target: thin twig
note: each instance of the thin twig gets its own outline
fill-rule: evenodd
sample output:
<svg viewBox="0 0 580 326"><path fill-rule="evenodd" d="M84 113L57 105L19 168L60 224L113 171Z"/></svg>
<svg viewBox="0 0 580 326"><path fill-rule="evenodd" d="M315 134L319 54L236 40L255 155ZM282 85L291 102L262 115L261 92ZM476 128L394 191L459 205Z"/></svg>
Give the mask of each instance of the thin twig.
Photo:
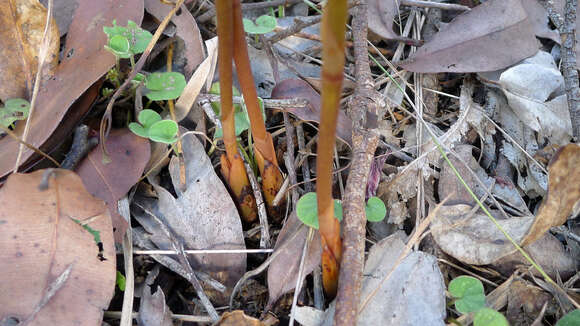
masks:
<svg viewBox="0 0 580 326"><path fill-rule="evenodd" d="M275 250L271 249L211 249L209 250L184 250L185 254L197 255L218 254L266 254L271 253ZM174 255L179 253L174 250L134 250L132 254L139 255Z"/></svg>
<svg viewBox="0 0 580 326"><path fill-rule="evenodd" d="M122 312L120 324L122 326L132 326L132 320L134 289L134 276L133 259L132 228L130 222L128 226L122 242L123 252L124 256L125 284L125 289L123 293L123 299ZM130 214L129 201L126 195L118 203L118 210L120 215L124 217L126 221L130 221Z"/></svg>
<svg viewBox="0 0 580 326"><path fill-rule="evenodd" d="M302 2L302 0L272 0L274 1L269 1L254 3L246 3L242 4L242 10L253 10L258 9L269 8L278 6L283 5L291 5L297 3ZM202 24L208 21L216 16L215 6L211 8L204 13L195 18L198 24Z"/></svg>
<svg viewBox="0 0 580 326"><path fill-rule="evenodd" d="M444 10L448 10L467 11L472 10L468 7L463 5L443 3L429 1L415 0L400 0L400 4L404 6L422 7L427 8L434 8Z"/></svg>
<svg viewBox="0 0 580 326"><path fill-rule="evenodd" d="M295 98L293 99L263 99L263 104L265 108L297 108L306 107L310 104L306 99L300 98ZM203 101L216 102L220 102L220 95L208 94L200 94L197 99L197 103L203 103ZM243 97L239 96L233 96L233 103L238 104L243 104Z"/></svg>
<svg viewBox="0 0 580 326"><path fill-rule="evenodd" d="M370 70L367 47L367 2L363 0L354 10L352 24L356 66L355 71L357 87L348 108L349 114L353 123L353 134L352 138L353 150L351 165L351 170L348 177L345 195L343 199L344 215L344 236L342 249L343 251L334 319L334 325L356 325L358 316L364 259L365 220L365 200L367 181L371 163L379 140L379 136L376 130L380 107L374 99L380 98L374 89L374 84ZM366 119L370 116L375 119Z"/></svg>
<svg viewBox="0 0 580 326"><path fill-rule="evenodd" d="M208 316L198 316L192 315L176 314L172 314L170 318L186 322L207 323L212 323L212 318ZM122 311L104 311L104 318L115 318L119 319L122 315ZM131 315L131 319L137 319L140 314L134 311Z"/></svg>
<svg viewBox="0 0 580 326"><path fill-rule="evenodd" d="M259 184L253 171L249 164L244 159L244 164L256 202L260 224L261 237L260 240L260 248L271 248L271 242L269 230L269 225L267 217L266 207L261 191ZM239 155L242 157L244 155Z"/></svg>

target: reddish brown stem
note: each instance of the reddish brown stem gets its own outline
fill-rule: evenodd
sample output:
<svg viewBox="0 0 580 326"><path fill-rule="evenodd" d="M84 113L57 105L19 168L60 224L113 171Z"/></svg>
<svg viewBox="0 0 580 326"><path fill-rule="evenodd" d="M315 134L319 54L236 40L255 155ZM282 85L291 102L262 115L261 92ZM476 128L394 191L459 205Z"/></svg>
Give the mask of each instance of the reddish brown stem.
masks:
<svg viewBox="0 0 580 326"><path fill-rule="evenodd" d="M233 3L229 0L216 0L216 6L218 21L218 61L220 77L220 93L221 115L225 149L227 154L222 156L220 160L222 173L229 185L241 210L242 216L246 222L253 222L257 216L257 209L256 205L245 169L243 161L238 153L235 127L232 82L233 73L232 68L232 61L234 44Z"/></svg>
<svg viewBox="0 0 580 326"><path fill-rule="evenodd" d="M323 283L325 290L329 296L334 297L337 288L339 267L341 256L340 223L334 218L334 211L332 193L332 171L333 151L335 143L336 126L342 86L344 65L345 60L344 56L347 6L347 0L335 0L327 3L322 18L321 34L323 47L322 54L323 63L322 68L322 86L321 115L318 147L317 170L318 179L317 184L317 191L319 226L323 250L322 256L323 278Z"/></svg>
<svg viewBox="0 0 580 326"><path fill-rule="evenodd" d="M233 8L233 42L235 50L233 54L234 60L238 74L238 78L250 120L252 134L254 138L254 145L256 158L262 179L262 187L264 194L270 213L274 213L273 201L282 184L283 180L282 176L279 170L275 152L271 135L267 132L260 108L252 74L243 25L240 0L231 0Z"/></svg>

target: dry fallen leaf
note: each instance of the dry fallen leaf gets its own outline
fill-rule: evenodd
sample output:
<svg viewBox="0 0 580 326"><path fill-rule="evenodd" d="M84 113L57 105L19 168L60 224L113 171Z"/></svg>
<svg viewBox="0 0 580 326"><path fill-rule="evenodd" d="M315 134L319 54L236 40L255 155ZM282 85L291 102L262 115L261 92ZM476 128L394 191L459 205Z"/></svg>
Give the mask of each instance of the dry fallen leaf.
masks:
<svg viewBox="0 0 580 326"><path fill-rule="evenodd" d="M187 116L194 104L196 99L211 73L212 69L215 68L217 53L217 37L205 41L206 46L208 50L208 56L198 67L189 80L181 95L175 104L175 120L180 121Z"/></svg>
<svg viewBox="0 0 580 326"><path fill-rule="evenodd" d="M577 265L577 259L574 258L571 252L567 250L557 237L548 232L539 239L523 248L536 263L543 268L546 273L551 277L555 279L559 277L563 279L567 279L573 275L576 271ZM511 275L517 269L523 266L530 267L532 274L540 276L539 272L532 268L530 262L517 251L498 260L491 265L495 270L505 275Z"/></svg>
<svg viewBox="0 0 580 326"><path fill-rule="evenodd" d="M42 40L46 22L47 9L37 0L5 0L0 6L0 26L4 26L0 30L0 79L0 100L4 101L11 98L21 98L30 99L32 92L35 77L38 66L39 50L43 44ZM58 62L59 42L58 27L52 18L47 34L49 47L47 51L42 74L42 78L48 78L53 72Z"/></svg>
<svg viewBox="0 0 580 326"><path fill-rule="evenodd" d="M291 108L286 108L287 111L293 114L302 120L319 122L320 118L320 105L321 101L320 96L308 83L300 79L285 79L276 84L276 85L272 91L271 98L276 99L289 99L302 98L307 100L309 104L305 107ZM339 111L337 126L337 136L350 144L351 142L351 133L352 123L343 111Z"/></svg>
<svg viewBox="0 0 580 326"><path fill-rule="evenodd" d="M485 214L479 211L472 212L473 207L469 205L457 204L458 205L442 206L431 223L431 228L434 239L444 252L467 264L479 265L490 264L507 255L511 254L515 248ZM508 234L518 243L520 243L533 221L533 216L513 217L503 219L499 211L489 209L491 214Z"/></svg>
<svg viewBox="0 0 580 326"><path fill-rule="evenodd" d="M569 143L572 135L572 125L564 88L564 79L550 54L540 50L536 55L525 60L501 73L499 84L508 101L509 105L516 115L524 124L538 133L543 137L547 138L550 144L556 144L563 145Z"/></svg>
<svg viewBox="0 0 580 326"><path fill-rule="evenodd" d="M370 0L368 3L368 29L385 39L396 39L400 36L394 32L393 29L394 17L399 13L399 2L394 0Z"/></svg>
<svg viewBox="0 0 580 326"><path fill-rule="evenodd" d="M294 210L287 220L279 234L274 250L276 251L280 250L282 251L271 263L268 269L268 288L269 298L265 311L269 310L268 307L272 307L281 296L295 288L298 276L300 263L304 246L308 234L309 228L302 224L298 219ZM320 238L319 232L316 231L309 247L305 260L303 272L303 279L312 272L316 266L320 264L321 251Z"/></svg>
<svg viewBox="0 0 580 326"><path fill-rule="evenodd" d="M576 144L569 144L560 149L553 157L548 167L549 177L548 193L544 199L532 226L530 228L522 244L523 245L529 244L538 239L553 226L557 226L565 223L567 219L574 209L578 210L578 206L580 201L580 167L577 162L580 162L580 146Z"/></svg>
<svg viewBox="0 0 580 326"><path fill-rule="evenodd" d="M53 176L42 178L47 170L39 170L29 174L15 174L9 177L6 184L0 190L0 260L3 266L0 273L0 321L11 316L21 321L31 318L29 325L100 325L104 311L107 307L114 293L116 266L116 256L114 248L111 220L104 202L91 196L85 189L80 178L71 171L56 169ZM99 233L105 260L99 259L99 249L92 234L72 219L77 220ZM44 190L38 190L41 184L48 187Z"/></svg>
<svg viewBox="0 0 580 326"><path fill-rule="evenodd" d="M402 326L421 325L444 325L445 311L445 285L435 257L420 251L411 252L396 265L397 260L406 247L402 239L404 235L398 232L380 241L370 249L368 258L365 264L363 275L363 280L357 325L398 325ZM326 312L325 318L322 324L317 323L313 324L328 326L332 325L335 308L334 301ZM302 322L302 316L296 316L298 322Z"/></svg>
<svg viewBox="0 0 580 326"><path fill-rule="evenodd" d="M534 54L538 51L539 45L526 12L519 0L489 0L468 12L461 14L435 34L431 40L418 49L407 61L401 62L401 66L407 70L415 72L468 72L491 71L504 68Z"/></svg>
<svg viewBox="0 0 580 326"><path fill-rule="evenodd" d="M142 291L137 321L140 326L172 326L172 313L166 303L165 295L160 286L155 284L154 283L159 273L159 265L156 265L153 270L149 271ZM151 290L155 291L153 294Z"/></svg>
<svg viewBox="0 0 580 326"><path fill-rule="evenodd" d="M60 123L70 122L63 120L71 105L115 64L115 57L103 48L107 41L107 37L103 30L103 26L111 26L114 19L121 25L126 25L128 19L140 23L143 16L143 0L128 0L106 1L79 0L79 4L67 35L63 57L53 76L42 84L38 94L37 103L37 109L29 121L31 130L27 142L50 153L53 148L44 148L40 147L48 141L58 144L68 134L64 133L59 133L60 140L56 139L51 140L51 135L58 133ZM0 178L11 172L14 167L19 145L12 137L5 137L0 140ZM23 163L31 157L34 152L25 148L22 159ZM16 134L21 135L24 129L24 124L18 124L14 130ZM81 108L86 111L91 107L87 105ZM83 115L78 113L77 118L81 119ZM12 52L9 56L16 56ZM79 112L70 112L74 115ZM65 130L71 129L60 127Z"/></svg>
<svg viewBox="0 0 580 326"><path fill-rule="evenodd" d="M186 191L180 191L180 180L179 163L175 156L171 161L169 168L177 198L164 188L154 184L160 200L156 201L149 198L139 198L135 200L136 208L133 215L139 220L151 219L153 214L161 220L183 243L186 249L245 249L241 220L235 205L225 187L215 172L204 148L194 135L190 133L185 135L182 140L184 158L186 169ZM189 258L193 268L210 274L217 280L228 286L232 287L246 270L246 254L206 254L204 255L191 255ZM152 239L160 249L173 249L168 245L169 240L161 230L157 229Z"/></svg>
<svg viewBox="0 0 580 326"><path fill-rule="evenodd" d="M184 44L183 54L185 58L184 76L188 79L192 74L194 70L204 59L204 54L203 41L199 29L195 20L191 13L184 4L183 4L180 12L172 17L171 22L176 26L176 36L183 40ZM145 7L148 13L149 13L159 20L162 21L173 8L172 4L167 3L157 0L145 0Z"/></svg>
<svg viewBox="0 0 580 326"><path fill-rule="evenodd" d="M117 201L124 196L137 182L143 173L145 166L149 159L150 153L149 141L132 133L127 129L113 130L107 139L106 144L112 162L108 164L102 164L102 146L96 146L79 165L76 170L88 191L93 195L105 201L113 218L114 233L116 242L120 243L127 227L127 221L118 214Z"/></svg>
<svg viewBox="0 0 580 326"><path fill-rule="evenodd" d="M59 34L61 37L67 33L70 25L74 16L74 12L78 6L79 0L53 0L53 16L55 21L58 26ZM39 0L45 7L48 7L49 0Z"/></svg>
<svg viewBox="0 0 580 326"><path fill-rule="evenodd" d="M252 317L247 316L242 310L238 310L230 312L225 312L220 319L214 326L266 326L259 320Z"/></svg>

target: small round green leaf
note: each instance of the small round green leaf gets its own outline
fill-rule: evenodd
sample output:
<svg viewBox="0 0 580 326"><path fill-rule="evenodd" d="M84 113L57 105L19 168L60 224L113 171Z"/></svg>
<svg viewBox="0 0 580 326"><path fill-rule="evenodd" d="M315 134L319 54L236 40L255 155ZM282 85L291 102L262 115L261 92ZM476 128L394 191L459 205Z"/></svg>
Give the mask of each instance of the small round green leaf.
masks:
<svg viewBox="0 0 580 326"><path fill-rule="evenodd" d="M110 40L115 36L122 36L126 38L129 44L129 47L127 52L129 56L123 58L128 58L132 54L136 54L144 52L148 44L152 38L152 34L138 26L135 22L129 20L127 27L119 26L116 23L114 19L112 28L107 26L103 27L104 32L105 32Z"/></svg>
<svg viewBox="0 0 580 326"><path fill-rule="evenodd" d="M276 18L268 15L262 15L256 19L255 23L248 19L243 19L244 30L248 33L253 34L264 34L273 31L277 25Z"/></svg>
<svg viewBox="0 0 580 326"><path fill-rule="evenodd" d="M108 44L104 47L111 52L117 56L121 58L128 58L132 55L130 51L130 47L128 39L124 36L120 35L115 35L109 38Z"/></svg>
<svg viewBox="0 0 580 326"><path fill-rule="evenodd" d="M299 219L306 225L315 229L319 228L318 214L317 203L317 197L315 192L309 192L302 196L299 200L296 207L296 212ZM334 214L337 219L341 222L343 217L341 201L334 199Z"/></svg>
<svg viewBox="0 0 580 326"><path fill-rule="evenodd" d="M455 305L456 309L461 313L467 313L477 311L485 306L485 297L483 285L478 279L470 276L459 276L451 281L449 284L449 291L452 296L456 298Z"/></svg>
<svg viewBox="0 0 580 326"><path fill-rule="evenodd" d="M177 140L176 135L178 131L178 127L176 122L172 120L163 120L153 124L149 130L148 134L150 139L154 141L164 143L171 144Z"/></svg>
<svg viewBox="0 0 580 326"><path fill-rule="evenodd" d="M575 326L580 325L580 309L576 309L563 316L556 324L556 326Z"/></svg>
<svg viewBox="0 0 580 326"><path fill-rule="evenodd" d="M317 197L315 192L309 192L304 195L298 200L296 208L296 212L299 219L306 225L315 229L319 229L317 206Z"/></svg>
<svg viewBox="0 0 580 326"><path fill-rule="evenodd" d="M132 123L129 124L129 129L135 134L139 136L144 138L148 138L148 130L144 128L140 124L132 122Z"/></svg>
<svg viewBox="0 0 580 326"><path fill-rule="evenodd" d="M376 197L371 197L367 202L365 207L366 217L368 221L373 222L377 222L381 221L385 218L386 214L386 206L380 198Z"/></svg>
<svg viewBox="0 0 580 326"><path fill-rule="evenodd" d="M509 326L507 319L500 313L492 309L488 308L482 308L475 313L474 320L473 322L474 326Z"/></svg>
<svg viewBox="0 0 580 326"><path fill-rule="evenodd" d="M152 125L162 120L161 116L156 112L156 111L148 109L144 109L146 110L143 110L139 113L138 120L145 129L150 129Z"/></svg>
<svg viewBox="0 0 580 326"><path fill-rule="evenodd" d="M145 84L146 90L145 95L151 100L155 101L175 99L179 97L186 85L185 77L181 73L175 72L166 72L162 73L154 73L148 76Z"/></svg>

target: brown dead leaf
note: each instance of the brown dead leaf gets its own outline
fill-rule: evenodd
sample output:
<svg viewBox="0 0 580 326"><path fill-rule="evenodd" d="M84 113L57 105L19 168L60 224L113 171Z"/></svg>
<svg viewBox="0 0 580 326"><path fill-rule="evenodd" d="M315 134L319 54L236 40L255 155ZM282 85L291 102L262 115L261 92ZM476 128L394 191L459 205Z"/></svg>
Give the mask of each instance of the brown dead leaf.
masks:
<svg viewBox="0 0 580 326"><path fill-rule="evenodd" d="M566 279L573 275L576 271L577 265L577 261L574 257L555 236L547 231L541 238L523 248L536 263L543 268L546 273L551 277L555 279L559 277L562 279ZM527 268L531 267L531 263L517 251L500 259L493 263L491 267L498 271L504 275L511 275L517 269L522 267ZM538 276L541 275L535 269L531 268L531 273Z"/></svg>
<svg viewBox="0 0 580 326"><path fill-rule="evenodd" d="M512 253L516 248L506 239L504 235L485 214L478 211L472 213L472 206L461 204L445 206L440 208L437 215L431 222L431 228L434 239L444 252L466 264L481 265L492 263L503 257ZM492 215L502 227L516 242L520 243L533 221L533 216L513 217L504 220L498 210L489 210Z"/></svg>
<svg viewBox="0 0 580 326"><path fill-rule="evenodd" d="M213 325L218 326L264 326L264 324L257 319L252 317L247 316L242 310L235 310L237 311L228 312L224 313L218 322Z"/></svg>
<svg viewBox="0 0 580 326"><path fill-rule="evenodd" d="M59 34L61 37L67 33L70 25L74 16L74 13L78 6L79 0L53 0L53 12L52 14L58 26ZM48 7L48 0L39 0L45 7Z"/></svg>
<svg viewBox="0 0 580 326"><path fill-rule="evenodd" d="M38 0L5 0L0 6L0 26L4 26L0 30L0 79L0 100L4 101L11 98L21 98L30 99L36 72L38 67L38 59L45 27L47 10ZM47 77L53 73L58 62L59 42L58 27L52 18L47 37L49 46L42 73L42 77Z"/></svg>
<svg viewBox="0 0 580 326"><path fill-rule="evenodd" d="M91 196L85 189L79 177L71 171L56 169L53 176L49 177L46 190L38 190L46 170L36 171L30 174L15 174L9 177L4 187L0 189L0 260L3 266L0 273L0 321L11 316L23 321L31 317L30 325L101 325L103 310L107 308L114 293L116 265L111 220L105 205L102 201ZM92 234L72 219L80 221L100 234L105 261L98 258L99 249ZM35 308L37 313L33 316Z"/></svg>
<svg viewBox="0 0 580 326"><path fill-rule="evenodd" d="M272 91L271 98L276 99L290 99L301 98L306 99L309 103L306 107L290 108L286 108L287 111L293 114L302 120L320 122L320 105L321 101L320 96L308 83L300 79L288 79L278 82ZM337 136L348 143L351 144L352 122L343 111L339 111L337 126Z"/></svg>
<svg viewBox="0 0 580 326"><path fill-rule="evenodd" d="M501 69L513 64L536 53L539 47L533 29L526 12L519 0L489 0L468 12L461 14L435 34L432 39L421 47L407 60L399 64L408 71L428 73L439 72L470 72L491 71Z"/></svg>
<svg viewBox="0 0 580 326"><path fill-rule="evenodd" d="M506 316L511 325L531 325L533 322L535 317L539 315L544 304L550 303L552 296L540 288L522 279L517 279L510 284L508 292L508 300Z"/></svg>
<svg viewBox="0 0 580 326"><path fill-rule="evenodd" d="M549 179L548 188L548 192L538 212L533 224L528 231L522 245L526 245L531 243L538 239L547 231L552 227L565 223L567 219L574 209L580 203L580 167L577 162L580 162L580 146L575 144L570 144L559 149L552 159L548 167Z"/></svg>
<svg viewBox="0 0 580 326"><path fill-rule="evenodd" d="M113 224L115 237L115 241L120 243L127 227L127 221L119 215L117 208L117 201L123 197L135 184L140 178L149 159L150 153L150 148L149 141L132 133L127 129L121 129L112 131L107 139L106 144L112 162L108 164L103 164L102 159L102 147L98 146L90 152L88 156L80 163L76 170L88 191L94 196L99 198L105 201L113 218Z"/></svg>
<svg viewBox="0 0 580 326"><path fill-rule="evenodd" d="M522 3L528 15L531 24L534 30L536 36L544 38L548 38L560 44L560 37L558 31L555 29L550 28L550 22L548 17L547 12L543 5L537 0L522 0ZM563 1L555 1L557 7L558 7L557 3L563 3Z"/></svg>
<svg viewBox="0 0 580 326"><path fill-rule="evenodd" d="M146 219L152 219L154 214L160 220L182 241L186 249L245 249L242 227L239 215L234 203L222 182L216 174L204 148L194 135L190 133L185 135L182 140L184 159L186 170L186 188L183 192L179 187L180 183L179 163L176 157L171 160L169 168L177 198L164 188L158 185L153 184L159 198L156 202L150 198L136 198L134 216L144 225L156 223L148 223ZM215 279L227 286L232 287L246 270L246 254L207 254L205 255L191 255L189 259L194 269L210 273ZM160 228L147 231L154 233L151 239L160 249L172 249L169 245L170 241Z"/></svg>
<svg viewBox="0 0 580 326"><path fill-rule="evenodd" d="M137 321L140 326L172 326L172 313L166 303L165 295L160 286L154 283L159 273L159 265L156 265L153 270L149 271L142 291ZM155 291L153 294L151 290Z"/></svg>
<svg viewBox="0 0 580 326"><path fill-rule="evenodd" d="M63 57L52 78L43 82L39 91L37 101L37 109L29 121L31 130L27 141L37 147L41 147L58 128L68 110L75 101L113 66L115 62L115 57L103 48L107 41L107 37L103 30L103 26L111 26L114 19L121 25L126 25L129 19L138 23L142 20L143 12L143 0L94 1L90 0L80 0L68 33ZM10 137L5 137L0 140L0 177L4 176L13 169L18 151L19 143ZM23 153L23 162L29 159L34 152L26 148ZM24 124L18 124L14 132L21 136L24 129ZM9 56L16 56L12 52ZM44 149L48 152L52 149Z"/></svg>
<svg viewBox="0 0 580 326"><path fill-rule="evenodd" d="M207 58L200 64L187 83L181 95L175 104L175 120L180 121L187 116L193 106L196 99L208 79L211 75L211 73L215 68L217 56L217 37L215 37L205 42L207 48L208 54Z"/></svg>
<svg viewBox="0 0 580 326"><path fill-rule="evenodd" d="M182 39L185 45L183 52L186 60L185 64L184 73L185 77L189 78L192 74L195 68L203 61L205 56L204 53L203 41L198 27L193 16L192 15L185 5L182 5L180 12L172 17L171 22L176 26L176 36ZM158 0L145 0L145 7L148 12L159 20L163 20L173 8L173 4L164 3Z"/></svg>
<svg viewBox="0 0 580 326"><path fill-rule="evenodd" d="M264 311L269 310L281 296L293 290L296 286L301 258L309 228L302 224L298 219L294 210L290 215L279 234L274 250L281 252L271 263L268 269L268 282L269 296L268 303ZM303 277L305 277L313 271L315 267L320 264L321 252L321 244L319 232L315 232L312 240L310 244L304 264Z"/></svg>
<svg viewBox="0 0 580 326"><path fill-rule="evenodd" d="M396 39L400 36L393 31L393 25L395 16L398 14L399 8L399 2L394 0L370 0L368 3L368 29L381 37L388 40L391 39Z"/></svg>

